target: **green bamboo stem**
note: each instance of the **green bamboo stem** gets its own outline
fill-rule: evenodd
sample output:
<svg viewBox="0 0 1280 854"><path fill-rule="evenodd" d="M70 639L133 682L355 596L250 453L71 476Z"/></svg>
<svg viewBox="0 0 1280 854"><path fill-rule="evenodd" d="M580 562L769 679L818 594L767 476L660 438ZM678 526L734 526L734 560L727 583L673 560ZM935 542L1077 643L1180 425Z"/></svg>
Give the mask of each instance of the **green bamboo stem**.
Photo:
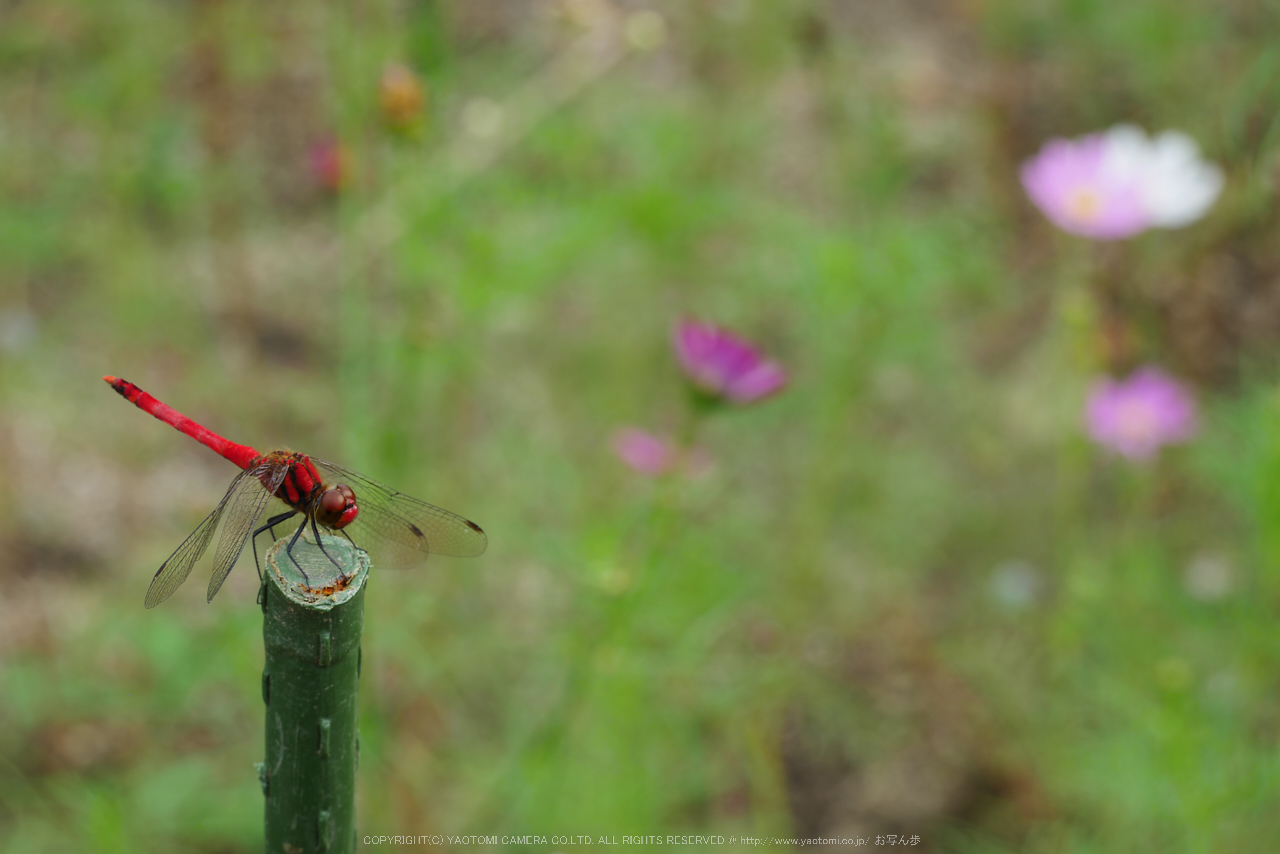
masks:
<svg viewBox="0 0 1280 854"><path fill-rule="evenodd" d="M265 851L271 854L345 854L356 851L355 806L355 775L358 758L357 706L364 591L369 565L368 555L350 544L345 538L322 535L324 549L347 569L341 574L316 545L300 538L292 552L312 583L309 589L285 551L288 539L279 540L266 554L262 594L265 656L263 695L266 706L266 760L257 767L265 798Z"/></svg>

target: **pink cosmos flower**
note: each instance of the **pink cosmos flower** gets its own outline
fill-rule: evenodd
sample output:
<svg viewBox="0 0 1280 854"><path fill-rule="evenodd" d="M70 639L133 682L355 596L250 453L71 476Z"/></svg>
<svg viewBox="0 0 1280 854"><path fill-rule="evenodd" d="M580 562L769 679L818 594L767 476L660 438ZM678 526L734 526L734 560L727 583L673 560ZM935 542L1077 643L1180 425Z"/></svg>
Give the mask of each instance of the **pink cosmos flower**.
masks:
<svg viewBox="0 0 1280 854"><path fill-rule="evenodd" d="M1021 181L1030 198L1055 225L1070 233L1094 239L1111 240L1132 236L1148 228L1148 218L1137 179L1112 169L1108 156L1108 141L1104 135L1094 134L1076 141L1057 139L1049 141L1034 158L1024 164L1021 171Z"/></svg>
<svg viewBox="0 0 1280 854"><path fill-rule="evenodd" d="M636 472L648 476L656 476L679 470L689 477L698 478L708 473L712 467L711 458L704 449L696 447L683 452L674 444L635 427L627 427L618 431L613 437L612 446L615 456Z"/></svg>
<svg viewBox="0 0 1280 854"><path fill-rule="evenodd" d="M1183 133L1170 130L1151 138L1137 126L1124 124L1077 140L1050 140L1037 156L1024 163L1020 178L1030 198L1052 222L1070 233L1101 240L1123 239L1150 228L1180 228L1201 218L1217 198L1225 183L1220 167L1201 158L1194 139Z"/></svg>
<svg viewBox="0 0 1280 854"><path fill-rule="evenodd" d="M1137 371L1123 381L1104 379L1095 384L1089 396L1086 408L1086 426L1091 439L1129 459L1142 460L1152 458L1162 445L1187 441L1195 434L1197 424L1195 400L1186 388L1158 368L1148 367Z"/></svg>
<svg viewBox="0 0 1280 854"><path fill-rule="evenodd" d="M663 440L638 428L628 427L620 430L613 436L612 447L615 455L624 463L638 473L650 476L655 476L665 473L674 467L677 455L671 446Z"/></svg>
<svg viewBox="0 0 1280 854"><path fill-rule="evenodd" d="M683 318L676 325L673 344L676 354L685 373L700 389L733 402L742 404L754 402L780 390L786 383L786 373L778 363L764 359L755 347L731 333L712 324Z"/></svg>

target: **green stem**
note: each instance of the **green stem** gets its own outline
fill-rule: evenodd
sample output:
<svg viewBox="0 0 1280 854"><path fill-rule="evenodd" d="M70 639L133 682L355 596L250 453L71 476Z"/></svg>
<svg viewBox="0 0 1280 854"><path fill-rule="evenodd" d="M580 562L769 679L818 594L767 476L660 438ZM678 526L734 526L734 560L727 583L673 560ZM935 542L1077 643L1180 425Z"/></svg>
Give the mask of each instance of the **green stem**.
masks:
<svg viewBox="0 0 1280 854"><path fill-rule="evenodd" d="M355 775L358 756L357 707L364 592L369 557L342 537L323 537L324 550L349 569L341 574L316 545L300 538L291 553L306 572L309 587L285 551L289 539L279 540L266 555L262 600L265 655L263 694L266 707L266 761L258 766L265 799L265 852L297 854L355 852Z"/></svg>

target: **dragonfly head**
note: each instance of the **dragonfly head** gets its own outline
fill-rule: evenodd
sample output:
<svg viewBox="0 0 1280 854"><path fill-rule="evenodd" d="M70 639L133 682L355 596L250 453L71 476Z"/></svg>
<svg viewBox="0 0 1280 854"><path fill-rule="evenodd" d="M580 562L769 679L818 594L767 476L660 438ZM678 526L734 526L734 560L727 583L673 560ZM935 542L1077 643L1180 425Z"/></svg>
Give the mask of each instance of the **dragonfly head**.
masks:
<svg viewBox="0 0 1280 854"><path fill-rule="evenodd" d="M359 512L354 491L345 484L331 484L325 488L316 503L315 521L331 529L341 529L355 520Z"/></svg>

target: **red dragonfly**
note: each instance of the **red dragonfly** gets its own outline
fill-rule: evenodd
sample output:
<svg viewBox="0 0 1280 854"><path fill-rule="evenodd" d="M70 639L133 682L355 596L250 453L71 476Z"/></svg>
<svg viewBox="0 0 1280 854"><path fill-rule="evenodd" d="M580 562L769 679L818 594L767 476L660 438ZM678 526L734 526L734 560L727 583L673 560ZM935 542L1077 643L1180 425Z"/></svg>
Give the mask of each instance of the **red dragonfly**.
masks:
<svg viewBox="0 0 1280 854"><path fill-rule="evenodd" d="M467 519L388 488L371 479L337 465L296 452L278 450L263 454L248 446L233 443L194 422L126 380L107 376L103 377L123 398L201 443L242 468L219 504L158 570L148 590L144 604L150 609L166 599L184 582L209 545L220 522L225 518L206 598L211 602L241 553L246 540L251 540L257 564L256 537L298 515L303 519L285 550L309 585L310 581L291 551L308 526L323 551L319 527L337 533L374 553L375 565L386 568L407 568L422 562L429 553L456 556L476 556L486 551L487 537L480 527ZM272 496L280 500L289 508L258 523Z"/></svg>

